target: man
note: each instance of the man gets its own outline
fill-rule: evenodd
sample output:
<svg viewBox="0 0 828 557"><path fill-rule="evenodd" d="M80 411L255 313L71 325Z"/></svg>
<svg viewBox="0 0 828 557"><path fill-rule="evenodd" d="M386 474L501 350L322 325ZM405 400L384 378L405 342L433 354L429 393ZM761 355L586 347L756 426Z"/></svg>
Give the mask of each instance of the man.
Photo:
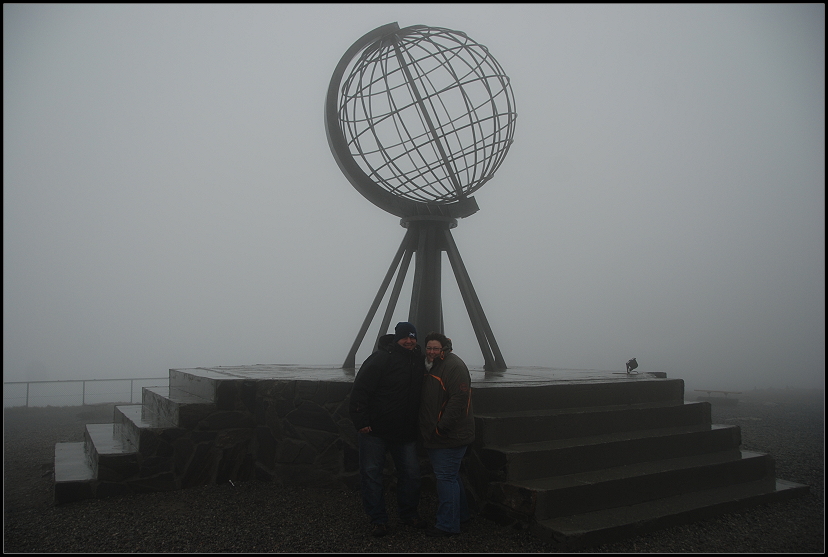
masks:
<svg viewBox="0 0 828 557"><path fill-rule="evenodd" d="M383 471L387 451L392 455L398 476L397 491L398 512L401 523L424 529L426 524L418 515L420 491L420 471L416 445L421 386L425 368L424 356L417 342L416 328L409 322L401 322L396 325L394 335L386 335L380 339L380 348L365 360L356 376L351 394L349 409L352 421L358 432L361 487L363 506L372 523L372 536L381 537L388 533L388 516L385 509L383 482Z"/></svg>
<svg viewBox="0 0 828 557"><path fill-rule="evenodd" d="M452 353L451 340L440 333L432 332L425 337L427 374L423 383L420 416L420 433L435 475L438 498L436 525L425 533L433 538L459 535L461 523L470 518L465 490L459 475L460 467L467 448L475 440L475 425L471 397L470 376L467 366L459 357Z"/></svg>

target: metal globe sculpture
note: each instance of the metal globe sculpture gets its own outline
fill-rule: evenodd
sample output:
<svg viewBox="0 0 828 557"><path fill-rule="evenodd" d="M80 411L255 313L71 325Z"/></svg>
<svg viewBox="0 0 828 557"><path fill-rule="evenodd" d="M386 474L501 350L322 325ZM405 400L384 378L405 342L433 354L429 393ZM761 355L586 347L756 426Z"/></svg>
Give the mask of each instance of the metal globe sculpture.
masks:
<svg viewBox="0 0 828 557"><path fill-rule="evenodd" d="M447 252L486 362L486 369L502 369L506 367L449 230L478 209L472 194L490 180L505 158L513 141L517 113L509 79L487 48L460 31L417 25L401 29L395 22L368 32L346 51L334 71L326 96L325 125L331 151L345 176L360 193L377 206L401 218L407 233L343 367L354 367L355 353L397 268L401 266L379 334L386 332L412 255L416 253L416 267L409 320L423 332L442 330L443 323L440 293L440 253Z"/></svg>
<svg viewBox="0 0 828 557"><path fill-rule="evenodd" d="M459 31L421 26L413 26L397 33L379 38L364 49L343 81L338 102L338 120L352 157L372 181L390 193L414 201L445 204L468 197L490 179L503 161L513 140L515 119L514 100L508 77L486 48Z"/></svg>

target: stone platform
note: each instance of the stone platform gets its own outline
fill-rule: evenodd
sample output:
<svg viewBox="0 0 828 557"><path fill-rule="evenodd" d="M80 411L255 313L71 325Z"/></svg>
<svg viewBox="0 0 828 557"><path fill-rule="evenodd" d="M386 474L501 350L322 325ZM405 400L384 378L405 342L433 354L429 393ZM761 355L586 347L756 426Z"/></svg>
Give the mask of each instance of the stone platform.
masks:
<svg viewBox="0 0 828 557"><path fill-rule="evenodd" d="M571 548L600 543L648 529L673 525L748 505L807 493L808 487L776 479L772 457L740 450L740 428L711 424L709 402L685 402L683 380L667 378L665 373L634 373L528 367L496 372L471 370L477 437L464 462L463 477L472 500L483 514L494 519L529 523L536 533ZM359 488L357 438L347 410L355 371L331 366L257 365L169 370L169 386L143 389L142 405L116 406L112 424L87 424L84 443L57 443L55 451L55 503L139 492L169 490L254 479L288 484Z"/></svg>

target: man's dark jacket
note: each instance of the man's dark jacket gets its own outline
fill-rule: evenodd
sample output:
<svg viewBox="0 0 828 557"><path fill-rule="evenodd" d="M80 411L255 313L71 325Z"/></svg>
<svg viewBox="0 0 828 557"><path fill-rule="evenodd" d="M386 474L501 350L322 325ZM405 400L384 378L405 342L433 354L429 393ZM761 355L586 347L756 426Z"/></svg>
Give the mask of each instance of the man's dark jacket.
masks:
<svg viewBox="0 0 828 557"><path fill-rule="evenodd" d="M351 394L349 411L354 425L357 431L369 425L372 429L371 434L388 441L400 441L404 442L416 440L418 431L418 418L422 380L425 370L423 352L418 344L413 350L408 350L395 343L393 335L386 335L379 341L380 348L365 360L356 376Z"/></svg>

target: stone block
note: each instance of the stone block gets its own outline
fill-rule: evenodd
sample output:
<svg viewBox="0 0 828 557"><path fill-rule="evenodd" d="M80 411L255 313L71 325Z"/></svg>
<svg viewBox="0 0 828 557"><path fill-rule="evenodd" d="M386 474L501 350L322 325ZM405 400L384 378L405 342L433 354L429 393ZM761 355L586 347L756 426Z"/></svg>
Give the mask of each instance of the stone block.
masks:
<svg viewBox="0 0 828 557"><path fill-rule="evenodd" d="M190 461L195 452L196 446L189 437L180 437L173 442L173 446L175 451L174 458L174 469L177 476L182 476L186 471Z"/></svg>
<svg viewBox="0 0 828 557"><path fill-rule="evenodd" d="M212 443L215 439L217 435L216 431L195 430L190 433L190 438L193 442L197 444L206 443Z"/></svg>
<svg viewBox="0 0 828 557"><path fill-rule="evenodd" d="M293 398L295 394L296 384L295 380L276 380L262 380L257 382L256 387L256 396L262 398Z"/></svg>
<svg viewBox="0 0 828 557"><path fill-rule="evenodd" d="M243 380L236 380L232 381L220 381L216 390L216 403L217 409L227 411L243 411L248 412L252 411L255 405L257 387L255 381Z"/></svg>
<svg viewBox="0 0 828 557"><path fill-rule="evenodd" d="M171 427L171 428L162 430L159 435L159 438L163 441L170 443L172 443L183 436L190 436L190 431L186 429L177 427Z"/></svg>
<svg viewBox="0 0 828 557"><path fill-rule="evenodd" d="M359 453L357 449L347 444L343 444L341 449L343 454L343 462L342 466L343 472L349 473L358 472L359 470Z"/></svg>
<svg viewBox="0 0 828 557"><path fill-rule="evenodd" d="M277 416L281 419L283 418L296 409L295 399L291 398L290 399L284 398L275 398L271 400L271 405L275 411Z"/></svg>
<svg viewBox="0 0 828 557"><path fill-rule="evenodd" d="M156 444L154 453L148 453L148 456L169 457L174 457L175 453L174 447L172 443L167 441L163 439L159 436L156 436L157 443Z"/></svg>
<svg viewBox="0 0 828 557"><path fill-rule="evenodd" d="M324 451L333 444L337 442L340 437L336 434L325 431L321 431L302 428L297 428L297 430L303 440L307 442L318 452Z"/></svg>
<svg viewBox="0 0 828 557"><path fill-rule="evenodd" d="M234 446L224 449L217 464L215 483L225 483L229 480L234 479L239 479L237 474L242 470L247 452L247 443L241 443Z"/></svg>
<svg viewBox="0 0 828 557"><path fill-rule="evenodd" d="M262 467L259 463L256 463L253 472L253 476L256 481L269 482L274 481L274 476L270 469L266 469Z"/></svg>
<svg viewBox="0 0 828 557"><path fill-rule="evenodd" d="M316 452L306 442L289 438L277 441L276 445L275 460L275 464L291 464L299 462L306 463L312 462ZM299 459L304 449L306 455Z"/></svg>
<svg viewBox="0 0 828 557"><path fill-rule="evenodd" d="M220 452L208 444L197 445L181 481L182 487L190 487L203 485L207 485L213 483L215 467L220 456Z"/></svg>
<svg viewBox="0 0 828 557"><path fill-rule="evenodd" d="M314 467L332 474L337 475L341 472L342 466L342 452L340 444L335 442L328 446L328 448L321 452L315 462Z"/></svg>
<svg viewBox="0 0 828 557"><path fill-rule="evenodd" d="M125 480L137 475L140 469L137 454L133 454L114 457L100 457L97 466L97 474L96 479L103 481L117 482Z"/></svg>
<svg viewBox="0 0 828 557"><path fill-rule="evenodd" d="M243 429L227 429L218 431L214 443L216 447L223 449L234 447L240 445L249 445L254 437L254 430L251 428L247 428Z"/></svg>
<svg viewBox="0 0 828 557"><path fill-rule="evenodd" d="M276 447L276 441L273 436L271 430L266 427L260 426L255 429L256 449L255 453L257 463L264 465L267 469L271 469L275 461Z"/></svg>
<svg viewBox="0 0 828 557"><path fill-rule="evenodd" d="M156 432L149 429L141 429L138 434L138 442L137 444L142 455L149 456L155 455L157 452L161 443L159 436Z"/></svg>
<svg viewBox="0 0 828 557"><path fill-rule="evenodd" d="M203 419L198 426L198 430L223 430L233 428L252 428L255 424L250 414L245 411L219 411L211 414Z"/></svg>
<svg viewBox="0 0 828 557"><path fill-rule="evenodd" d="M168 457L149 457L143 459L140 464L140 471L137 475L141 478L153 477L162 474L172 474L174 467L174 458Z"/></svg>
<svg viewBox="0 0 828 557"><path fill-rule="evenodd" d="M348 402L353 385L351 382L325 382L326 390L326 404Z"/></svg>
<svg viewBox="0 0 828 557"><path fill-rule="evenodd" d="M285 419L293 425L315 430L326 431L332 433L338 433L338 427L326 409L312 402L304 401L297 409L287 415Z"/></svg>
<svg viewBox="0 0 828 557"><path fill-rule="evenodd" d="M296 381L295 398L299 401L305 401L309 400L318 404L324 404L324 388L320 382L316 381L301 381Z"/></svg>

